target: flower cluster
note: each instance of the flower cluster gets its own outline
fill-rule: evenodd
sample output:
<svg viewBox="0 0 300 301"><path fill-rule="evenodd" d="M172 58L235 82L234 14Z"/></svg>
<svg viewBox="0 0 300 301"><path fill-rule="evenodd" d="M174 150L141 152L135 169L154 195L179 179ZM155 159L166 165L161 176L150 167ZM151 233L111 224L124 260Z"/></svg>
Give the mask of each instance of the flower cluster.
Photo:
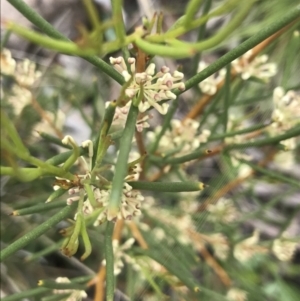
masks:
<svg viewBox="0 0 300 301"><path fill-rule="evenodd" d="M227 299L231 301L246 301L247 299L247 292L237 288L232 288L227 292L226 297Z"/></svg>
<svg viewBox="0 0 300 301"><path fill-rule="evenodd" d="M68 190L69 197L66 204L70 205L75 201L80 200L80 191L84 191L85 200L83 204L83 213L87 216L91 215L96 209L101 210L94 224L96 227L108 220L114 219L108 215L108 204L111 191L108 184L109 182L96 176L96 181L98 181L100 186L101 180L106 182L105 187L101 188L92 184L88 184L88 186L92 192L93 200L90 199L83 183L87 183L90 182L92 177L91 172L91 166L87 164L84 158L80 157L81 162L85 170L85 174L76 175L78 182L74 188L70 180L57 178L58 179L58 183L64 181ZM120 219L131 220L133 217L141 214L141 203L144 199L139 190L133 190L130 184L124 183L121 204L117 218ZM137 178L141 169L138 163L131 166L131 171L125 180L133 180ZM91 162L93 155L93 142L89 140L82 142L82 147L89 147L89 161ZM76 145L76 143L71 136L67 136L61 141L65 144ZM56 190L62 186L57 185L53 187Z"/></svg>
<svg viewBox="0 0 300 301"><path fill-rule="evenodd" d="M141 215L141 203L144 199L139 190L133 190L131 186L124 182L124 186L122 196L121 204L119 213L116 218L120 219L131 220L135 216ZM96 220L94 224L95 226L99 225L103 223L107 220L111 220L115 218L108 216L108 211L107 209L109 196L112 190L106 190L94 189L96 200L104 210L100 213ZM90 206L89 200L85 201L85 206Z"/></svg>
<svg viewBox="0 0 300 301"><path fill-rule="evenodd" d="M239 213L234 205L234 203L229 199L221 198L214 204L208 204L207 209L209 213L208 218L209 221L214 222L219 222L227 224L236 220L239 215Z"/></svg>
<svg viewBox="0 0 300 301"><path fill-rule="evenodd" d="M17 62L13 59L10 51L4 48L1 53L1 58L0 62L1 68L1 75L13 77L14 81L13 85L9 89L3 96L6 96L8 101L14 109L14 113L18 116L25 106L31 103L32 95L30 89L37 79L41 77L41 72L36 70L36 64L26 59L22 61Z"/></svg>
<svg viewBox="0 0 300 301"><path fill-rule="evenodd" d="M87 296L86 292L82 290L70 289L54 289L53 292L55 294L71 294L65 299L63 300L68 301L81 301L83 297L84 298L87 298ZM66 277L58 277L55 281L55 282L60 283L71 283L71 281Z"/></svg>
<svg viewBox="0 0 300 301"><path fill-rule="evenodd" d="M136 72L135 64L136 60L132 57L128 58L129 70L123 58L121 57L116 58L110 57L111 64L113 64L115 69L123 76L126 82L131 81L130 86L124 91L129 100L131 100L135 97L139 97L141 93L143 93L141 102L139 104L139 111L143 113L151 107L154 107L159 113L166 114L168 107L168 103L160 104L159 102L172 99L176 99L176 95L170 91L176 88L180 90L184 90L185 86L183 82L181 82L184 76L180 71L174 71L172 75L166 66L162 67L160 71L155 74L155 64L151 62L144 72Z"/></svg>
<svg viewBox="0 0 300 301"><path fill-rule="evenodd" d="M296 249L300 244L297 242L287 237L286 233L282 233L284 234L279 238L275 239L272 245L272 250L274 254L279 260L284 261L290 261L293 257L295 253Z"/></svg>
<svg viewBox="0 0 300 301"><path fill-rule="evenodd" d="M1 99L6 100L8 104L12 107L14 115L19 116L23 109L34 101L34 97L32 93L32 89L37 80L41 77L42 73L38 70L36 70L36 64L33 62L27 59L17 62L13 59L10 51L4 48L1 53L1 75L8 76L14 79L13 84L6 89L4 83L1 87ZM55 114L49 111L44 111L41 122L36 123L32 132L34 136L39 137L38 132L46 132L50 134L56 134L56 129L62 129L65 119L65 115L61 110L57 110Z"/></svg>
<svg viewBox="0 0 300 301"><path fill-rule="evenodd" d="M203 241L210 244L213 247L214 251L214 255L218 258L222 260L227 260L230 249L229 243L227 237L221 233L215 233L206 235L198 233L197 237L201 238L200 241L200 248L203 244Z"/></svg>
<svg viewBox="0 0 300 301"><path fill-rule="evenodd" d="M274 63L267 63L268 59L268 55L263 55L256 57L253 60L252 57L253 51L251 50L246 52L242 57L232 62L232 66L235 71L240 74L242 79L245 80L249 79L251 77L255 77L262 80L266 82L277 73L277 65Z"/></svg>
<svg viewBox="0 0 300 301"><path fill-rule="evenodd" d="M240 75L243 80L247 80L251 77L257 78L266 82L277 73L277 65L274 63L267 63L268 59L268 55L263 55L252 59L252 49L246 53L240 58L232 61L232 67L235 72ZM222 69L216 73L208 77L199 83L199 88L204 94L213 95L218 91L218 86L225 80L226 70ZM209 65L201 60L198 66L198 72L200 72L206 68Z"/></svg>
<svg viewBox="0 0 300 301"><path fill-rule="evenodd" d="M113 240L112 245L113 243L114 261L114 275L116 276L120 274L124 266L124 261L127 263L131 264L133 268L137 270L141 269L134 259L127 254L126 253L127 250L131 249L132 245L134 244L135 240L134 238L130 238L121 245L119 245L119 241L117 240ZM106 265L106 261L105 258L102 262L103 265Z"/></svg>
<svg viewBox="0 0 300 301"><path fill-rule="evenodd" d="M295 91L291 90L285 93L284 89L281 87L275 87L273 94L273 99L274 109L272 114L272 118L273 122L267 129L270 135L278 135L278 133L283 133L290 129L295 125L300 123L300 94ZM292 138L281 142L285 146L287 150L295 148L296 144L296 138Z"/></svg>
<svg viewBox="0 0 300 301"><path fill-rule="evenodd" d="M130 100L125 106L121 107L116 107L116 109L113 120L113 124L111 125L124 128L126 122L130 107L132 102ZM143 112L142 116L139 116L136 123L136 129L138 132L142 132L144 128L149 128L150 126L148 122L148 121L151 117L151 115L144 113ZM106 107L109 103L110 102L106 102Z"/></svg>
<svg viewBox="0 0 300 301"><path fill-rule="evenodd" d="M226 71L225 69L221 69L220 71L208 77L199 83L199 87L200 89L204 94L213 95L217 92L218 88L218 85L223 81L225 77ZM200 72L206 68L207 66L208 68L208 64L203 61L200 61L198 67L198 72Z"/></svg>
<svg viewBox="0 0 300 301"><path fill-rule="evenodd" d="M241 262L245 262L249 260L256 255L259 254L267 253L269 251L266 247L258 245L259 237L259 233L256 229L251 237L246 239L235 245L233 253L235 258L239 261Z"/></svg>
<svg viewBox="0 0 300 301"><path fill-rule="evenodd" d="M203 130L201 134L196 134L200 124L196 121L191 119L187 119L184 123L179 120L173 119L170 124L170 129L166 131L163 137L161 139L157 151L163 155L166 155L169 151L176 151L175 157L179 157L189 153L195 150L199 147L201 143L205 143L210 135L210 130ZM155 128L155 132L148 132L147 134L150 142L154 142L157 136L161 130L161 126Z"/></svg>

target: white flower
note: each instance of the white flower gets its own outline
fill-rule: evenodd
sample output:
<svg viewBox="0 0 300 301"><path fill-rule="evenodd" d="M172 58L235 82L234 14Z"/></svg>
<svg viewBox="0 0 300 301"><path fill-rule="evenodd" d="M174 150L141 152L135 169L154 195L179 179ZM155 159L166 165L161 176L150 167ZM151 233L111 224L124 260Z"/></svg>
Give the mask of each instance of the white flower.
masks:
<svg viewBox="0 0 300 301"><path fill-rule="evenodd" d="M258 78L267 82L269 78L274 76L277 72L277 65L274 63L267 63L268 59L268 56L266 55L259 56L250 61L249 59L250 59L252 54L252 50L251 50L246 53L239 59L235 60L232 62L232 66L237 73L242 75L241 76L243 80L246 80L250 78L250 77L254 77Z"/></svg>
<svg viewBox="0 0 300 301"><path fill-rule="evenodd" d="M41 72L36 70L36 64L33 62L26 59L21 62L17 64L16 69L15 76L16 80L20 86L27 87L29 87L33 85L36 80L40 77L42 73Z"/></svg>
<svg viewBox="0 0 300 301"><path fill-rule="evenodd" d="M84 215L89 216L96 210L101 210L94 224L94 227L114 218L108 217L108 206L111 189L101 189L94 185L88 184L93 194L94 200L88 198L84 201L82 210ZM91 164L88 164L83 157L78 158L82 162L85 169L85 174L77 175L73 183L65 178L57 178L56 186L54 184L54 191L61 187L68 190L69 197L66 202L69 205L80 199L80 191L86 196L87 194L86 189L83 183L86 179L87 184L91 177ZM124 183L121 203L118 214L115 218L121 219L130 220L135 216L141 215L141 203L144 199L139 190L133 190L129 184ZM129 174L129 180L136 180L141 170L140 165L137 163L131 166L131 174ZM93 151L93 144L91 140L87 140L82 143L82 146L88 148L88 154L90 163L94 154ZM68 135L63 138L62 142L76 147L77 146L75 140L70 136ZM101 181L108 182L105 178L101 178L96 175L95 180L101 182ZM45 202L50 201L50 198ZM74 218L76 220L76 214Z"/></svg>
<svg viewBox="0 0 300 301"><path fill-rule="evenodd" d="M141 203L144 199L139 190L133 190L131 186L124 182L124 186L122 195L122 199L121 203L117 217L119 219L131 220L135 216L141 215ZM100 214L94 224L94 226L100 225L107 220L112 220L112 218L107 215L108 210L107 209L109 197L111 190L102 190L96 189L94 193L99 194L99 197L96 197L96 201L102 205L100 206L106 208Z"/></svg>
<svg viewBox="0 0 300 301"><path fill-rule="evenodd" d="M184 74L175 70L173 74L169 73L169 68L163 66L159 72L155 74L155 66L152 62L146 69L145 72L137 73L135 67L135 59L131 57L127 60L130 67L129 71L122 56L117 58L110 57L111 64L113 64L115 69L123 76L126 82L130 80L133 75L133 79L130 85L125 92L126 96L131 100L136 96L140 96L141 90L144 93L143 98L139 105L139 111L144 112L152 106L161 114L166 114L168 108L168 104L159 104L159 102L165 100L176 99L176 95L170 91L176 88L182 90L186 89L182 81Z"/></svg>
<svg viewBox="0 0 300 301"><path fill-rule="evenodd" d="M216 234L209 235L209 241L212 246L213 246L215 255L220 259L222 260L226 260L228 256L230 248L228 242L227 237L226 237L221 233L214 233Z"/></svg>
<svg viewBox="0 0 300 301"><path fill-rule="evenodd" d="M273 102L274 108L272 116L273 123L265 129L271 136L275 136L284 133L296 125L300 123L300 94L295 91L291 90L286 93L282 87L276 87L273 92ZM291 150L295 148L297 143L297 136L280 142L285 146L285 150Z"/></svg>
<svg viewBox="0 0 300 301"><path fill-rule="evenodd" d="M277 127L282 126L290 128L294 125L300 122L300 94L295 91L291 90L285 93L284 89L281 87L276 87L273 92L273 98L274 110L272 114L272 120L274 121L273 126Z"/></svg>
<svg viewBox="0 0 300 301"><path fill-rule="evenodd" d="M171 151L174 152L176 149L176 157L182 156L191 152L195 150L199 147L201 143L205 143L210 135L210 130L203 130L201 134L196 133L200 124L196 121L191 119L187 119L183 124L180 120L173 119L170 124L171 128L165 132L164 136L161 139L157 151L164 155ZM156 137L161 130L161 125L155 129L155 132L148 132L147 135L151 142L155 141Z"/></svg>
<svg viewBox="0 0 300 301"><path fill-rule="evenodd" d="M126 241L120 246L118 240L113 240L112 242L113 246L114 260L114 274L115 276L121 273L122 270L124 266L123 260L124 261L132 265L137 269L139 269L137 264L134 259L128 255L127 255L125 251L130 249L136 240L133 238L131 238ZM101 264L106 265L106 260L103 260Z"/></svg>
<svg viewBox="0 0 300 301"><path fill-rule="evenodd" d="M114 126L118 126L124 128L126 122L130 107L132 102L130 100L125 106L121 107L116 107L115 114L114 113L113 124ZM148 121L151 117L151 115L144 113L143 116L139 116L136 123L136 129L138 132L142 132L144 128L149 128L150 126L148 122ZM110 102L106 102L106 105L110 104L108 103Z"/></svg>
<svg viewBox="0 0 300 301"><path fill-rule="evenodd" d="M86 292L82 290L70 289L54 289L53 292L55 294L65 294L69 293L71 295L66 299L64 300L68 301L80 301L83 299L81 298L86 298L87 296ZM55 281L55 282L60 283L71 283L71 281L66 277L58 277Z"/></svg>
<svg viewBox="0 0 300 301"><path fill-rule="evenodd" d="M12 58L11 53L8 49L3 49L1 52L0 63L1 69L1 73L7 75L14 75L16 66L16 61Z"/></svg>
<svg viewBox="0 0 300 301"><path fill-rule="evenodd" d="M65 114L60 110L56 110L55 114L49 111L45 111L45 115L44 113L42 120L40 122L36 123L33 129L33 136L40 138L40 136L37 132L44 132L51 135L56 136L57 136L57 131L61 131L63 128L65 121Z"/></svg>
<svg viewBox="0 0 300 301"><path fill-rule="evenodd" d="M279 238L274 240L273 244L272 245L272 250L275 255L279 260L284 261L290 261L295 253L297 246L298 244L299 246L299 242L292 241L292 240L287 237L285 233L283 233L283 235Z"/></svg>
<svg viewBox="0 0 300 301"><path fill-rule="evenodd" d="M221 198L214 204L210 204L207 206L207 210L210 214L208 215L208 219L212 222L217 222L228 223L233 222L237 218L239 214L232 200Z"/></svg>
<svg viewBox="0 0 300 301"><path fill-rule="evenodd" d="M226 298L231 301L246 301L247 299L247 292L239 289L237 288L231 288L227 293Z"/></svg>
<svg viewBox="0 0 300 301"><path fill-rule="evenodd" d="M221 233L217 233L206 235L197 233L197 235L200 239L200 248L204 247L203 246L202 240L203 240L208 243L214 248L214 252L215 256L222 260L226 260L228 256L230 248L229 245L227 237L225 236Z"/></svg>
<svg viewBox="0 0 300 301"><path fill-rule="evenodd" d="M203 93L210 95L214 95L217 91L218 88L217 87L219 83L223 81L225 77L226 71L225 69L221 69L220 71L210 76L199 83L199 87ZM202 61L201 60L198 66L198 72L202 71L203 70L209 65Z"/></svg>
<svg viewBox="0 0 300 301"><path fill-rule="evenodd" d="M255 230L252 237L246 239L235 245L234 250L234 256L237 260L241 262L245 262L252 258L254 256L259 253L265 253L269 250L268 249L262 246L257 245L257 244L259 240L259 231Z"/></svg>
<svg viewBox="0 0 300 301"><path fill-rule="evenodd" d="M8 96L8 102L12 105L14 112L15 116L19 116L22 111L24 107L32 103L32 94L29 90L18 85L13 85L11 90L12 94Z"/></svg>

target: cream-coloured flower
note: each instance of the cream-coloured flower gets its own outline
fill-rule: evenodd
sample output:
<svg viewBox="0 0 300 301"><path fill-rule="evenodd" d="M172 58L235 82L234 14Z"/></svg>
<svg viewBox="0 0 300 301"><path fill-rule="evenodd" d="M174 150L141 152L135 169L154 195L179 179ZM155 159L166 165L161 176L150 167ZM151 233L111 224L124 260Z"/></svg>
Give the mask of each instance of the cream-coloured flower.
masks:
<svg viewBox="0 0 300 301"><path fill-rule="evenodd" d="M249 79L251 77L255 77L267 82L268 82L269 78L273 77L277 72L277 65L274 63L267 63L268 59L268 55L263 55L256 57L251 61L249 60L252 54L252 50L247 51L242 57L232 62L232 66L237 73L240 74L242 79L245 80Z"/></svg>
<svg viewBox="0 0 300 301"><path fill-rule="evenodd" d="M295 124L300 123L300 94L292 90L285 92L282 87L276 87L273 92L273 101L274 109L272 115L272 120L275 122L271 125L276 128L281 127L285 129L293 127Z"/></svg>
<svg viewBox="0 0 300 301"><path fill-rule="evenodd" d="M63 186L63 188L68 190L69 197L66 202L69 205L79 200L82 195L89 196L83 203L83 214L87 216L91 215L96 210L100 211L94 225L97 226L109 220L113 220L116 218L121 219L130 220L135 216L141 215L141 203L144 199L139 190L133 190L129 184L125 183L123 187L121 205L120 205L118 214L114 217L108 216L108 208L111 189L107 188L100 189L97 184L89 184L92 177L91 164L87 163L83 156L79 158L84 168L85 173L76 175L77 178L75 187L69 180L62 178L57 178L57 185L54 186L54 191ZM94 154L93 151L93 144L91 140L87 140L82 143L82 146L88 148L89 163L90 163ZM75 140L69 135L63 138L62 142L73 147L77 147ZM96 176L94 179L100 183L104 181L106 185L110 183L106 179ZM92 196L88 194L87 190L88 188L83 184L87 184L91 191ZM140 172L137 165L133 165L134 171ZM52 201L50 197L46 202Z"/></svg>
<svg viewBox="0 0 300 301"><path fill-rule="evenodd" d="M221 70L214 74L208 77L199 83L199 87L204 94L213 95L217 92L217 87L219 83L223 81L225 77L226 71L225 69L221 69ZM203 70L209 65L202 61L201 60L198 66L198 72L202 71Z"/></svg>
<svg viewBox="0 0 300 301"><path fill-rule="evenodd" d="M15 84L16 85L13 85L11 90L11 94L9 93L7 98L8 102L13 108L14 114L18 117L26 105L30 105L32 102L32 94L29 90L25 88Z"/></svg>
<svg viewBox="0 0 300 301"><path fill-rule="evenodd" d="M87 298L87 296L86 292L82 290L70 289L54 289L53 292L55 294L70 294L70 296L66 299L63 300L67 301L80 301L84 298ZM71 283L71 281L66 277L58 277L55 281L55 282L60 283Z"/></svg>
<svg viewBox="0 0 300 301"><path fill-rule="evenodd" d="M225 236L221 233L215 233L211 235L209 235L209 241L210 243L213 247L215 256L222 260L226 260L228 256L230 248L227 237Z"/></svg>
<svg viewBox="0 0 300 301"><path fill-rule="evenodd" d="M130 100L125 106L121 107L116 107L112 125L115 126L123 128L125 127L125 125L129 111L132 102ZM148 122L148 121L151 117L150 115L145 112L145 113L141 114L144 116L139 116L136 123L136 129L138 132L142 132L144 128L149 128L150 126ZM110 104L106 101L106 105Z"/></svg>
<svg viewBox="0 0 300 301"><path fill-rule="evenodd" d="M59 110L58 109L55 113L55 114L49 111L45 111L45 113L41 121L35 124L33 131L34 136L39 137L38 131L39 132L44 132L51 135L56 136L57 134L57 130L60 131L62 130L65 123L65 119L66 117L63 111Z"/></svg>
<svg viewBox="0 0 300 301"><path fill-rule="evenodd" d="M210 244L213 247L215 256L222 260L226 260L228 256L230 248L227 237L225 236L221 233L207 234L203 234L197 233L197 237L201 238L200 239L200 244L198 244L202 249L203 241ZM196 244L197 246L197 241Z"/></svg>
<svg viewBox="0 0 300 301"><path fill-rule="evenodd" d="M172 119L170 125L170 129L166 131L164 135L160 140L159 145L157 151L165 156L169 151L173 152L175 157L183 156L195 150L199 147L201 143L205 143L210 135L210 130L203 130L201 134L196 133L200 124L196 121L191 119L187 119L183 124L180 120ZM148 132L147 134L150 141L153 142L155 141L156 137L161 131L161 125L155 129L155 132Z"/></svg>
<svg viewBox="0 0 300 301"><path fill-rule="evenodd" d="M96 195L96 200L105 210L102 211L95 222L94 227L103 223L107 220L112 220L116 218L121 219L130 220L136 216L141 215L141 203L144 199L139 190L133 190L129 184L125 183L123 189L121 205L120 204L119 212L116 217L108 216L108 211L107 209L109 197L111 190L105 190L95 189L94 192Z"/></svg>
<svg viewBox="0 0 300 301"><path fill-rule="evenodd" d="M208 204L207 209L208 213L209 211L208 220L212 222L216 222L229 223L234 221L239 215L239 214L232 200L223 198L221 198L214 204Z"/></svg>
<svg viewBox="0 0 300 301"><path fill-rule="evenodd" d="M247 299L247 292L237 288L231 288L227 293L226 298L231 301L246 301Z"/></svg>
<svg viewBox="0 0 300 301"><path fill-rule="evenodd" d="M176 88L183 90L185 89L185 85L181 81L184 76L182 72L174 71L172 75L166 66L162 67L160 71L155 74L155 64L151 63L146 69L145 72L137 73L135 67L135 58L128 58L128 63L131 69L128 69L124 59L121 57L116 58L110 57L110 61L114 66L114 67L124 78L126 82L130 80L133 75L132 82L125 92L126 96L131 100L136 96L140 96L140 92L144 94L142 100L139 105L139 111L144 112L153 106L160 114L166 114L168 107L168 103L160 104L159 102L172 99L176 99L176 95L170 91Z"/></svg>
<svg viewBox="0 0 300 301"><path fill-rule="evenodd" d="M245 262L247 261L257 254L267 253L268 249L265 247L258 245L259 239L259 234L258 230L255 230L250 238L248 238L235 245L233 254L236 259L241 262Z"/></svg>
<svg viewBox="0 0 300 301"><path fill-rule="evenodd" d="M274 240L273 244L272 245L272 250L274 254L279 260L284 261L291 261L295 253L297 247L300 243L292 240L293 239L288 238L286 234L284 232L283 235L279 238Z"/></svg>
<svg viewBox="0 0 300 301"><path fill-rule="evenodd" d="M121 245L119 245L119 241L117 240L113 240L112 242L113 246L114 258L114 274L115 276L120 274L124 266L124 261L130 264L137 270L139 270L139 266L136 262L134 258L130 257L126 252L127 250L131 249L132 245L134 244L135 240L134 238L130 238ZM105 258L102 262L103 265L106 265L106 261Z"/></svg>
<svg viewBox="0 0 300 301"><path fill-rule="evenodd" d="M265 129L271 136L276 136L284 133L294 127L295 125L300 124L300 93L292 90L285 92L282 87L276 87L273 92L273 102L274 108L272 116L273 123ZM300 137L295 137L281 141L281 144L285 146L285 150L291 150L295 148Z"/></svg>
<svg viewBox="0 0 300 301"><path fill-rule="evenodd" d="M16 66L16 61L12 58L11 53L8 49L3 49L1 52L0 60L1 72L2 74L9 75L14 75Z"/></svg>
<svg viewBox="0 0 300 301"><path fill-rule="evenodd" d="M21 62L17 63L16 69L15 72L15 78L19 85L23 87L31 87L37 79L41 76L41 72L36 70L36 64L28 59L25 59Z"/></svg>

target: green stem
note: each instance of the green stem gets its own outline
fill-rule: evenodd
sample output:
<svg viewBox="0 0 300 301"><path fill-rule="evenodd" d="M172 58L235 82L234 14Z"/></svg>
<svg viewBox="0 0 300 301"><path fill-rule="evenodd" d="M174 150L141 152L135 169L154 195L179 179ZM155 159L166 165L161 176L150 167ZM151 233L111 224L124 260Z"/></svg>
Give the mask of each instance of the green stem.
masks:
<svg viewBox="0 0 300 301"><path fill-rule="evenodd" d="M170 126L170 123L178 107L179 103L179 98L177 97L172 103L168 111L163 120L163 122L161 130L156 137L156 139L154 143L151 147L150 150L150 154L154 154L157 149L159 145L159 143L161 139L167 130Z"/></svg>
<svg viewBox="0 0 300 301"><path fill-rule="evenodd" d="M238 26L245 18L253 4L256 0L250 0L240 6L240 10L238 12L226 27L221 30L214 36L204 41L199 42L194 44L180 41L175 39L166 40L170 46L155 44L146 41L139 38L137 38L136 43L144 52L153 55L159 55L165 57L179 58L183 58L188 57L195 54L199 51L207 50L218 45L235 30Z"/></svg>
<svg viewBox="0 0 300 301"><path fill-rule="evenodd" d="M116 108L117 102L115 101L111 101L105 111L104 117L100 127L99 135L96 140L95 145L97 146L96 153L94 156L93 161L93 166L99 165L102 161L101 156L103 156L99 153L103 152L104 142L104 141L108 133L112 123Z"/></svg>
<svg viewBox="0 0 300 301"><path fill-rule="evenodd" d="M204 189L206 185L200 182L148 182L133 181L128 183L133 189L144 190L152 191L167 192L180 192L195 191L199 191Z"/></svg>
<svg viewBox="0 0 300 301"><path fill-rule="evenodd" d="M228 114L230 102L230 92L231 74L231 64L228 64L226 68L226 74L224 88L224 103L223 120L224 133L226 133L227 129L228 118Z"/></svg>
<svg viewBox="0 0 300 301"><path fill-rule="evenodd" d="M46 279L42 279L44 280L39 280L37 284L40 287L44 287L52 289L70 289L81 290L85 290L86 288L86 286L74 282L66 283L59 283L55 281ZM90 276L89 278L91 278Z"/></svg>
<svg viewBox="0 0 300 301"><path fill-rule="evenodd" d="M232 50L227 53L203 70L193 77L188 80L185 84L186 90L188 90L219 70L251 49L266 39L270 36L278 31L295 20L300 17L300 6L298 6L285 15L285 16L262 29L259 32L248 39ZM176 90L174 94L179 95L185 91Z"/></svg>
<svg viewBox="0 0 300 301"><path fill-rule="evenodd" d="M67 217L73 211L74 207L73 205L71 206L67 206L43 223L22 237L12 243L7 247L5 249L1 250L0 257L0 262L7 258L33 241L50 229L52 227Z"/></svg>
<svg viewBox="0 0 300 301"><path fill-rule="evenodd" d="M121 45L124 43L126 35L123 18L122 11L122 0L112 0L111 2L112 6L113 20L114 20L115 28L117 39L119 39L121 41Z"/></svg>
<svg viewBox="0 0 300 301"><path fill-rule="evenodd" d="M60 146L68 149L72 149L73 148L69 145L63 144L61 140L62 139L60 139L45 132L39 132L38 130L38 134L44 139L50 142Z"/></svg>
<svg viewBox="0 0 300 301"><path fill-rule="evenodd" d="M59 250L62 243L63 243L64 239L62 239L57 242L54 243L38 252L32 253L25 257L24 261L27 263L37 260L38 260L54 252Z"/></svg>
<svg viewBox="0 0 300 301"><path fill-rule="evenodd" d="M81 256L80 260L82 261L86 259L91 253L92 251L92 247L88 234L86 227L86 221L83 219L81 227L81 235L85 249L85 251L83 255Z"/></svg>
<svg viewBox="0 0 300 301"><path fill-rule="evenodd" d="M135 249L137 253L148 256L165 267L170 273L174 275L192 291L196 293L201 292L207 297L209 297L208 301L209 300L228 301L228 299L217 293L213 291L201 286L195 282L192 275L185 269L181 268L176 264L174 260L169 260L172 256L169 249L168 256L164 255L165 252L160 252L154 249L149 250Z"/></svg>
<svg viewBox="0 0 300 301"><path fill-rule="evenodd" d="M17 210L14 210L12 214L14 216L19 216L31 214L35 213L39 213L41 212L50 210L66 206L66 201L64 200L60 201L59 201L46 204L40 204L33 206Z"/></svg>
<svg viewBox="0 0 300 301"><path fill-rule="evenodd" d="M27 155L29 154L29 151L23 143L14 125L3 110L1 110L1 119L0 117L1 123L1 128L2 126L5 130L5 134L7 134L13 143L15 148L19 150L18 151Z"/></svg>
<svg viewBox="0 0 300 301"><path fill-rule="evenodd" d="M233 144L229 145L224 148L224 151L229 150L236 149L240 149L252 147L258 147L266 145L276 144L284 140L300 135L300 125L298 125L290 130L281 135L258 140L251 142L239 144Z"/></svg>
<svg viewBox="0 0 300 301"><path fill-rule="evenodd" d="M203 0L190 0L187 5L185 13L185 19L183 25L184 27L188 27L194 18L196 14L200 8L202 4Z"/></svg>
<svg viewBox="0 0 300 301"><path fill-rule="evenodd" d="M185 15L179 18L171 27L165 34L158 35L154 35L146 37L147 41L151 42L155 42L158 43L163 42L169 39L175 38L182 35L188 31L192 29L194 29L200 26L205 23L212 17L218 16L227 13L237 6L235 5L239 2L236 0L228 0L224 5L217 8L213 11L207 15L202 16L199 18L193 21L188 27L184 27L183 25L186 21L185 22L186 17Z"/></svg>
<svg viewBox="0 0 300 301"><path fill-rule="evenodd" d="M300 183L296 179L292 179L289 175L289 177L284 176L277 172L279 171L272 171L257 165L253 163L243 159L239 159L239 161L248 165L253 169L256 171L261 173L262 174L267 176L268 177L290 184L296 187L300 188Z"/></svg>
<svg viewBox="0 0 300 301"><path fill-rule="evenodd" d="M10 30L6 30L4 36L2 40L1 38L0 51L2 51L8 41L11 34L11 31Z"/></svg>
<svg viewBox="0 0 300 301"><path fill-rule="evenodd" d="M43 295L44 295L47 293L51 293L51 290L47 288L42 287L38 287L27 291L25 291L11 295L5 297L0 300L5 301L18 301L23 300L26 298L37 297Z"/></svg>
<svg viewBox="0 0 300 301"><path fill-rule="evenodd" d="M216 46L226 39L243 21L244 20L251 9L253 5L257 0L249 0L249 1L241 3L239 7L239 11L234 16L228 24L224 27L216 34L212 37L204 41L201 41L197 43L192 44L183 42L176 43L176 44L190 46L188 47L192 47L197 51L201 51L206 50L212 48Z"/></svg>
<svg viewBox="0 0 300 301"><path fill-rule="evenodd" d="M114 299L115 280L114 273L114 254L112 240L114 228L114 223L108 221L107 224L105 236L105 248L106 268L106 295L107 301L113 301Z"/></svg>
<svg viewBox="0 0 300 301"><path fill-rule="evenodd" d="M96 30L98 30L101 26L101 22L99 18L99 15L95 6L92 0L83 0L83 3L84 5L94 30L97 31L98 34L100 34L100 32ZM102 43L102 36L100 39Z"/></svg>
<svg viewBox="0 0 300 301"><path fill-rule="evenodd" d="M66 54L82 56L87 55L96 55L98 50L91 48L83 48L72 42L54 39L38 33L28 29L24 27L11 22L9 22L5 27L22 37L26 39L43 47L59 52Z"/></svg>
<svg viewBox="0 0 300 301"><path fill-rule="evenodd" d="M134 135L136 122L139 112L137 107L132 104L129 111L126 122L125 128L123 132L123 135L120 140L120 149L115 168L116 171L114 175L112 183L112 187L109 199L108 212L108 219L110 220L115 218L118 214L120 205L123 188L124 180L128 172L127 165L129 154L131 148L132 140Z"/></svg>
<svg viewBox="0 0 300 301"><path fill-rule="evenodd" d="M250 127L236 131L229 132L221 134L217 134L209 137L208 140L209 141L213 141L222 139L228 137L232 137L238 135L240 135L253 132L259 130L268 126L270 126L270 123L265 123L267 124L260 124L254 125Z"/></svg>
<svg viewBox="0 0 300 301"><path fill-rule="evenodd" d="M68 39L59 32L49 23L44 19L36 12L32 9L22 0L6 0L13 6L24 16L42 31L51 37L60 40L68 41ZM124 83L124 79L122 75L115 70L109 65L105 62L96 56L83 56L84 60L85 59L107 74L112 78L122 85Z"/></svg>
<svg viewBox="0 0 300 301"><path fill-rule="evenodd" d="M198 52L193 59L193 62L192 66L194 66L193 69L192 75L194 75L197 73L198 65L201 59L201 52ZM204 38L206 30L206 23L207 25L206 21L205 23L201 25L199 29L197 41L202 41ZM203 12L203 16L207 15L211 7L212 1L213 0L206 0L205 4L204 2Z"/></svg>
<svg viewBox="0 0 300 301"><path fill-rule="evenodd" d="M12 167L2 166L0 166L0 175L8 175L14 177L23 182L30 182L38 178L43 175L43 171L41 169L37 168L18 168L16 169Z"/></svg>
<svg viewBox="0 0 300 301"><path fill-rule="evenodd" d="M204 155L208 154L210 152L209 150L205 150L201 149L191 153L190 154L175 158L167 158L166 160L162 160L163 163L166 164L171 164L171 165L175 164L179 164L187 162L193 160L198 159Z"/></svg>

